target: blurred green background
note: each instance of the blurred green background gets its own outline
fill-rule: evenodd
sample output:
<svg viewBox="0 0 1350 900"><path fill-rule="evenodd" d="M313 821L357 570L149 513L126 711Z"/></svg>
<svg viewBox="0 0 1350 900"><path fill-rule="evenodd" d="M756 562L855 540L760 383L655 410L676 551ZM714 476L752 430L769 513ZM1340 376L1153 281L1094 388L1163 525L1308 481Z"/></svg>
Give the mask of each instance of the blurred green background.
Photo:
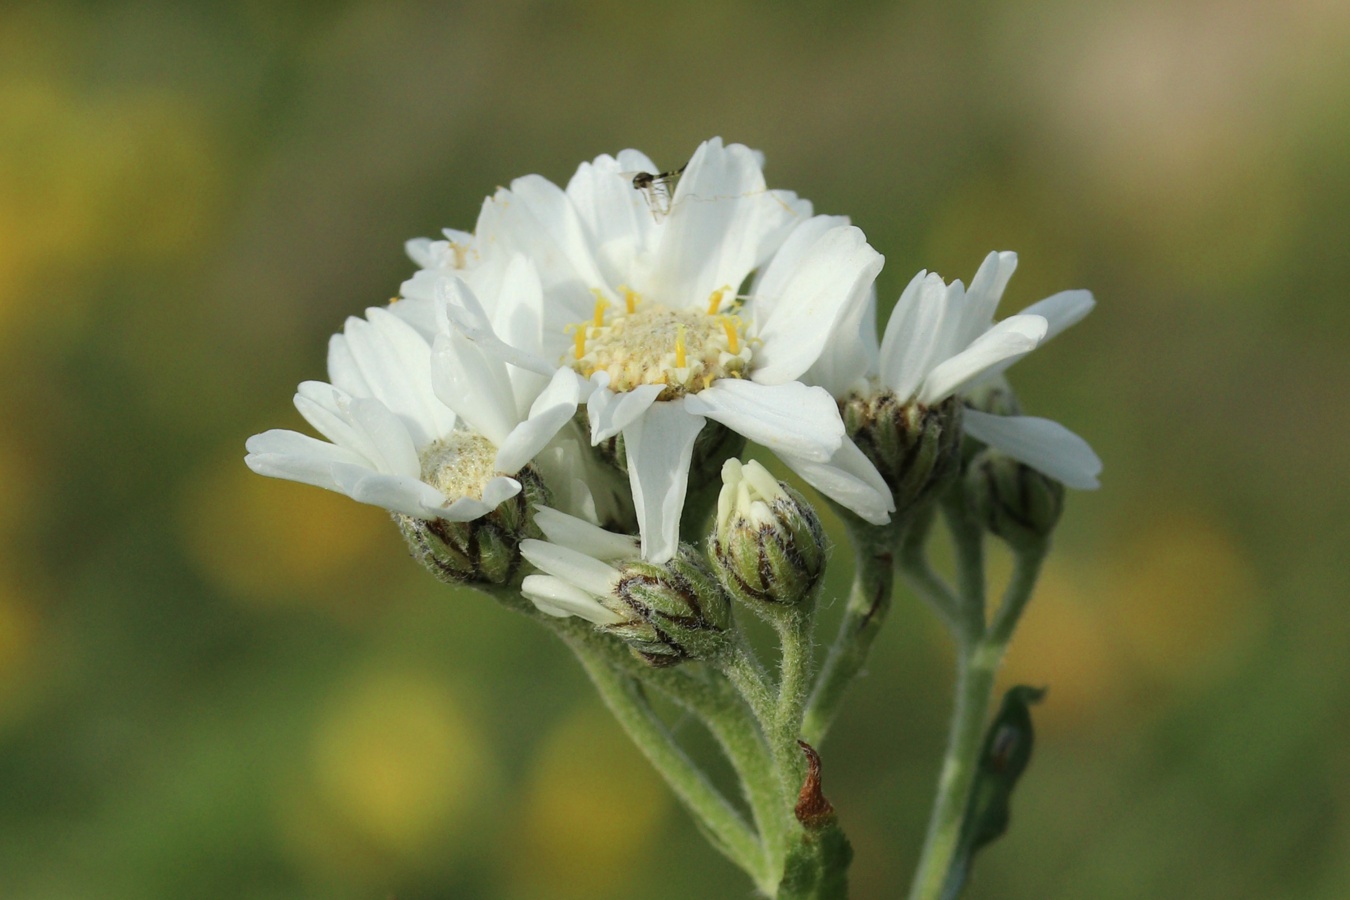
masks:
<svg viewBox="0 0 1350 900"><path fill-rule="evenodd" d="M632 145L673 167L714 133L764 150L771 182L855 219L885 256L883 307L921 266L968 280L988 249L1020 251L1004 314L1061 288L1092 288L1099 310L1014 372L1024 404L1083 433L1107 463L1101 492L1075 495L1005 679L1049 685L1037 755L1015 802L1013 832L981 857L971 898L1341 898L1350 895L1350 618L1347 614L1350 211L1350 6L1339 0L890 3L725 2L255 3L9 3L0 8L0 609L0 896L7 898L668 898L749 896L748 881L712 852L599 706L575 663L547 635L474 595L446 590L410 562L386 514L322 491L252 476L242 464L244 438L272 426L301 427L288 401L299 380L322 377L327 337L347 315L387 300L411 271L403 239L472 226L483 195L525 172L564 182L581 160ZM948 711L950 649L930 615L902 599L825 752L825 786L856 846L855 896L897 897L916 858ZM826 598L839 596L849 573L842 553Z"/></svg>

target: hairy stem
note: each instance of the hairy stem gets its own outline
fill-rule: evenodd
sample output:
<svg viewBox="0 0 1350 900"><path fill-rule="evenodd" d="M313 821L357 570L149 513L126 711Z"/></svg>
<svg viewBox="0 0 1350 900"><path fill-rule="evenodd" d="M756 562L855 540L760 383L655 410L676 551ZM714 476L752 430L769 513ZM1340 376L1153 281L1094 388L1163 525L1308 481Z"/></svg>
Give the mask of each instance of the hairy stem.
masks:
<svg viewBox="0 0 1350 900"><path fill-rule="evenodd" d="M766 868L768 862L759 839L735 809L684 752L651 706L637 681L609 664L602 654L580 641L568 641L607 706L634 743L705 829L719 849L760 884L772 883L772 875Z"/></svg>
<svg viewBox="0 0 1350 900"><path fill-rule="evenodd" d="M1018 621L1034 589L1047 546L1043 545L1017 555L1014 572L992 624L985 628L983 561L981 548L968 546L982 540L981 532L956 524L951 529L957 544L958 582L961 586L960 614L952 631L957 644L957 673L953 714L936 797L924 845L910 893L910 900L937 900L942 896L958 847L983 742L985 723L997 674ZM967 569L979 565L978 577Z"/></svg>
<svg viewBox="0 0 1350 900"><path fill-rule="evenodd" d="M854 581L843 618L806 706L801 732L804 740L817 746L826 735L847 690L860 671L890 608L893 584L893 548L896 543L897 526L875 527L850 523L850 532L855 552L855 570Z"/></svg>

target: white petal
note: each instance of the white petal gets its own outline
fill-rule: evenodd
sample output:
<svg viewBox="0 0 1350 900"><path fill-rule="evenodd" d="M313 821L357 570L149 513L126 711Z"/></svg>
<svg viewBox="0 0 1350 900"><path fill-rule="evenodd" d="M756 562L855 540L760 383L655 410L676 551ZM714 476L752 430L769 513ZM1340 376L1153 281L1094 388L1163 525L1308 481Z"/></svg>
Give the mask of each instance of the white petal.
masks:
<svg viewBox="0 0 1350 900"><path fill-rule="evenodd" d="M517 495L521 489L521 484L515 479L504 476L493 476L483 485L481 493L483 503L493 510L506 500Z"/></svg>
<svg viewBox="0 0 1350 900"><path fill-rule="evenodd" d="M705 422L704 418L686 411L684 401L667 401L653 404L641 417L627 426L623 432L633 499L640 528L642 558L655 563L664 563L673 557L678 549L680 520L685 497L694 441Z"/></svg>
<svg viewBox="0 0 1350 900"><path fill-rule="evenodd" d="M795 379L808 369L822 353L836 326L853 308L866 302L868 287L882 268L884 259L867 243L862 231L851 225L832 229L819 238L804 255L757 335L764 342L755 352L754 380L763 384L778 384Z"/></svg>
<svg viewBox="0 0 1350 900"><path fill-rule="evenodd" d="M436 286L438 324L437 331L447 333L457 330L491 354L514 366L550 377L556 367L534 354L505 342L497 334L480 302L468 285L458 278L442 278Z"/></svg>
<svg viewBox="0 0 1350 900"><path fill-rule="evenodd" d="M713 291L726 287L736 290L748 274L785 238L787 229L799 218L800 211L767 190L755 153L740 144L723 147L719 138L703 143L690 160L672 196L670 213L663 224L654 279L669 295L667 303L702 306Z"/></svg>
<svg viewBox="0 0 1350 900"><path fill-rule="evenodd" d="M827 461L843 440L844 429L835 400L823 388L806 386L798 382L770 385L735 379L721 379L705 390L684 397L685 408L691 413L713 419L751 440L777 452L785 452L822 462Z"/></svg>
<svg viewBox="0 0 1350 900"><path fill-rule="evenodd" d="M411 326L429 345L437 330L437 318L433 291L435 282L442 277L429 272L418 273L427 276L426 293L425 297L412 297L406 294L396 301L392 301L387 310Z"/></svg>
<svg viewBox="0 0 1350 900"><path fill-rule="evenodd" d="M520 592L542 612L557 617L577 616L601 626L616 624L623 618L606 609L594 597L556 577L544 575L528 575L523 581Z"/></svg>
<svg viewBox="0 0 1350 900"><path fill-rule="evenodd" d="M967 324L963 339L964 343L972 341L993 323L995 313L1005 289L1017 266L1018 258L1015 252L1004 251L989 253L972 279L966 294L966 310L962 318Z"/></svg>
<svg viewBox="0 0 1350 900"><path fill-rule="evenodd" d="M477 241L503 254L522 253L536 264L549 302L545 308L544 326L549 332L586 317L595 303L590 289L603 285L603 278L591 253L584 228L576 211L562 190L537 174L513 180L510 190L500 190L485 203L476 228Z"/></svg>
<svg viewBox="0 0 1350 900"><path fill-rule="evenodd" d="M403 419L394 414L378 400L370 398L352 398L347 405L349 420L374 450L371 460L382 473L418 478L421 470L417 449Z"/></svg>
<svg viewBox="0 0 1350 900"><path fill-rule="evenodd" d="M1021 416L997 416L966 408L963 418L964 432L997 450L1075 489L1094 489L1098 487L1102 463L1086 441L1057 422L1041 418Z"/></svg>
<svg viewBox="0 0 1350 900"><path fill-rule="evenodd" d="M327 365L331 384L350 395L359 396L371 396L373 392L352 355L345 336L341 334L334 334L329 341Z"/></svg>
<svg viewBox="0 0 1350 900"><path fill-rule="evenodd" d="M465 422L496 445L501 444L519 423L514 395L506 364L490 355L459 331L437 336L433 350L433 378L436 395Z"/></svg>
<svg viewBox="0 0 1350 900"><path fill-rule="evenodd" d="M431 254L432 239L424 237L407 240L405 244L405 252L412 261L423 269L431 268L435 264Z"/></svg>
<svg viewBox="0 0 1350 900"><path fill-rule="evenodd" d="M772 314L776 301L784 292L809 249L827 232L834 228L850 225L847 216L834 216L820 215L805 219L792 228L787 237L768 263L756 273L750 288L751 296L747 303L752 323L757 327L765 323Z"/></svg>
<svg viewBox="0 0 1350 900"><path fill-rule="evenodd" d="M1016 315L1001 321L974 341L967 349L938 365L926 378L918 396L919 402L929 405L942 401L983 376L991 369L1006 360L1018 358L1034 349L1044 336L1047 326L1042 317Z"/></svg>
<svg viewBox="0 0 1350 900"><path fill-rule="evenodd" d="M638 385L629 391L614 392L604 387L595 390L586 401L593 445L616 435L651 407L665 386L658 384Z"/></svg>
<svg viewBox="0 0 1350 900"><path fill-rule="evenodd" d="M892 311L880 346L879 367L880 381L903 401L913 397L926 376L944 359L945 335L959 312L952 307L953 292L937 273L918 272L905 288Z"/></svg>
<svg viewBox="0 0 1350 900"><path fill-rule="evenodd" d="M645 155L632 150L621 152L618 159L606 155L581 165L567 186L566 192L582 220L607 280L616 285L631 280L632 274L624 270L624 265L648 247L657 226L656 218L645 193L634 186L633 179L639 172L658 173L658 168Z"/></svg>
<svg viewBox="0 0 1350 900"><path fill-rule="evenodd" d="M879 353L876 322L876 292L874 283L867 287L861 302L854 302L839 323L820 357L802 377L804 383L824 387L834 398L842 398L864 385L868 376L877 371Z"/></svg>
<svg viewBox="0 0 1350 900"><path fill-rule="evenodd" d="M1058 293L1031 305L1018 315L1040 315L1047 320L1048 328L1043 343L1080 321L1095 307L1095 301L1090 292L1083 290L1071 290ZM967 384L966 389L985 383L1004 372L1022 357L1018 356L1008 359L989 368L978 378Z"/></svg>
<svg viewBox="0 0 1350 900"><path fill-rule="evenodd" d="M1070 290L1057 293L1033 304L1022 311L1022 315L1039 315L1047 320L1048 328L1044 341L1049 340L1083 319L1095 307L1095 300L1091 292L1084 290Z"/></svg>
<svg viewBox="0 0 1350 900"><path fill-rule="evenodd" d="M639 542L632 537L608 531L592 523L548 507L538 507L533 521L552 542L602 560L618 560L635 558L639 553Z"/></svg>
<svg viewBox="0 0 1350 900"><path fill-rule="evenodd" d="M378 473L356 466L333 465L333 476L341 491L358 501L419 518L435 518L438 514L436 510L446 505L447 500L441 493L418 479L409 476Z"/></svg>
<svg viewBox="0 0 1350 900"><path fill-rule="evenodd" d="M409 414L416 414L427 426L430 433L436 436L445 436L454 425L454 415L436 400L430 388L430 344L412 325L386 308L374 307L367 310L367 320L395 355L400 365L399 371L412 403ZM392 411L402 414L401 410L390 406Z"/></svg>
<svg viewBox="0 0 1350 900"><path fill-rule="evenodd" d="M499 442L495 465L499 471L514 473L531 461L575 414L586 382L578 374L568 369L559 369L547 387L536 399L524 421L518 424L503 441Z"/></svg>
<svg viewBox="0 0 1350 900"><path fill-rule="evenodd" d="M619 572L609 564L572 549L544 541L528 539L520 543L521 554L536 568L562 579L594 596L606 596L612 592L619 577Z"/></svg>
<svg viewBox="0 0 1350 900"><path fill-rule="evenodd" d="M293 431L274 429L249 438L246 443L247 455L244 461L255 473L299 482L336 491L340 490L332 474L332 467L335 463L366 467L367 461L355 452Z"/></svg>
<svg viewBox="0 0 1350 900"><path fill-rule="evenodd" d="M895 509L891 493L885 482L872 464L850 439L846 438L828 462L818 462L791 455L779 454L784 463L825 496L845 507L873 525L886 525Z"/></svg>
<svg viewBox="0 0 1350 900"><path fill-rule="evenodd" d="M353 424L350 408L351 397L336 387L322 382L307 381L300 384L293 401L298 411L313 427L332 442L358 453L373 467L377 469L387 465L379 448L370 438L363 429Z"/></svg>
<svg viewBox="0 0 1350 900"><path fill-rule="evenodd" d="M546 342L542 324L544 303L543 291L537 269L527 257L516 253L502 269L500 282L488 303L494 333L506 344L535 356L555 359L572 340L567 334L559 330L551 342Z"/></svg>
<svg viewBox="0 0 1350 900"><path fill-rule="evenodd" d="M453 428L453 417L442 413L430 385L430 346L408 323L384 310L372 308L367 311L367 319L349 318L344 329L347 347L370 389L370 395L381 401L389 410L403 419L417 446L424 446L447 432L446 423Z"/></svg>

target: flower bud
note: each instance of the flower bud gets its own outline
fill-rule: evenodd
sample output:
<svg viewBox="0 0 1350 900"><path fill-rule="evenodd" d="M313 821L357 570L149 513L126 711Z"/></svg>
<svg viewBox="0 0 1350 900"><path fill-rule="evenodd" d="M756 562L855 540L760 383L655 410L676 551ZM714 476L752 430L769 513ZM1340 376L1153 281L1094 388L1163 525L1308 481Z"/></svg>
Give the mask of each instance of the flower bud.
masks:
<svg viewBox="0 0 1350 900"><path fill-rule="evenodd" d="M658 565L636 560L621 564L612 599L601 601L617 614L624 616L624 621L604 627L628 643L635 653L653 666L665 667L690 659L706 659L715 655L725 646L726 632L731 626L731 613L728 599L700 554L689 545L682 545L676 556L665 564Z"/></svg>
<svg viewBox="0 0 1350 900"><path fill-rule="evenodd" d="M847 433L874 465L891 490L898 514L935 496L959 470L962 440L960 399L953 397L931 407L914 402L901 403L893 392L885 391L866 397L855 395L842 402L841 411Z"/></svg>
<svg viewBox="0 0 1350 900"><path fill-rule="evenodd" d="M965 493L974 518L988 531L1004 540L1015 550L1032 549L1041 545L1053 530L1061 515L1065 490L1063 484L1030 467L994 450L986 449L977 454L971 462L965 475Z"/></svg>
<svg viewBox="0 0 1350 900"><path fill-rule="evenodd" d="M744 464L734 458L726 460L722 470L723 487L718 498L717 520L707 546L719 579L731 596L761 614L779 614L765 607L794 607L811 600L825 569L827 549L823 527L814 509L796 490L777 480L756 460Z"/></svg>
<svg viewBox="0 0 1350 900"><path fill-rule="evenodd" d="M1005 416L1021 415L1021 408L1017 397L1006 377L998 376L969 389L963 393L964 405L973 409L994 415Z"/></svg>
<svg viewBox="0 0 1350 900"><path fill-rule="evenodd" d="M521 560L519 541L537 536L530 510L549 499L546 486L534 466L527 466L513 476L521 488L482 515L466 520L443 518L427 520L400 514L393 515L415 559L440 579L454 584L471 583L506 584L516 576ZM479 502L479 509L506 481L491 470L495 449L481 436L459 432L454 441L431 447L423 461L423 479L447 495Z"/></svg>

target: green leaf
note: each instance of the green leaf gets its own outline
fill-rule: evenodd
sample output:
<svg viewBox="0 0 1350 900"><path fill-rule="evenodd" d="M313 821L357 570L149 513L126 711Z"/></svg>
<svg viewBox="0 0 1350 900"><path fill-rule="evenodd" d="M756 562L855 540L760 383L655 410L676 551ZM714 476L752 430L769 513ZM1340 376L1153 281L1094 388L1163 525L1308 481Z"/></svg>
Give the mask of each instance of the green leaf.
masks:
<svg viewBox="0 0 1350 900"><path fill-rule="evenodd" d="M1010 801L1013 790L1029 764L1034 738L1030 707L1044 697L1046 689L1020 685L1012 688L1006 693L1001 707L987 731L962 829L960 840L942 894L943 900L956 900L963 889L977 852L1006 832L1010 819Z"/></svg>

